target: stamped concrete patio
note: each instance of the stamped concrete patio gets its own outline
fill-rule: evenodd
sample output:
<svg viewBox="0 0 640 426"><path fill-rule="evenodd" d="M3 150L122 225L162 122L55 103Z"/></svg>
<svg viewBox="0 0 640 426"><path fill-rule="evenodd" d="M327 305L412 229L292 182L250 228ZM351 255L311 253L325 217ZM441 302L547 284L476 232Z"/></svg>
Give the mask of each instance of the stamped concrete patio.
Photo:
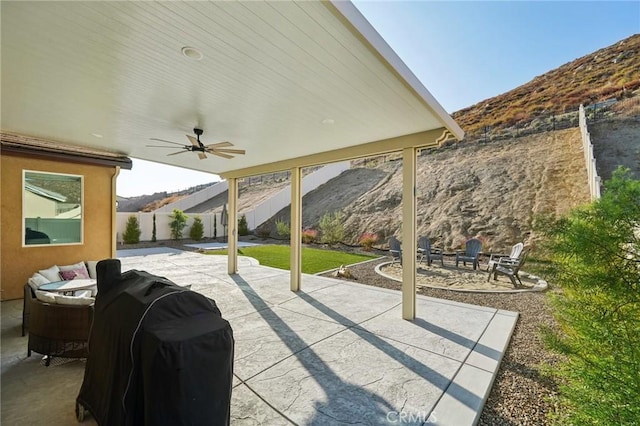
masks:
<svg viewBox="0 0 640 426"><path fill-rule="evenodd" d="M418 296L416 318L413 322L401 320L401 296L400 292L304 274L300 293L289 291L289 272L261 266L254 259L239 257L239 275L227 275L226 258L163 248L120 252L123 270L138 269L168 278L214 299L233 329L236 342L231 417L232 425L268 425L409 424L472 425L477 421L517 320L517 313ZM2 302L2 424L31 424L66 425L75 423L74 405L83 377L84 361L75 361L44 367L37 353L26 359L27 337L20 337L21 301ZM96 424L90 416L85 424Z"/></svg>

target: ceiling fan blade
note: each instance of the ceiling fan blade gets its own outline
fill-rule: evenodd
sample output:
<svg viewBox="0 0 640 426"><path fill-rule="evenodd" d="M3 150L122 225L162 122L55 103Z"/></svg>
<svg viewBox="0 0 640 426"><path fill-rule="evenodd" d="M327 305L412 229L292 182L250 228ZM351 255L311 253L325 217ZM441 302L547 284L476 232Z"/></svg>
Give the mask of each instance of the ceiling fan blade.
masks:
<svg viewBox="0 0 640 426"><path fill-rule="evenodd" d="M206 151L209 152L209 153L226 159L230 159L235 158L231 155L230 155L211 150L212 151L208 150Z"/></svg>
<svg viewBox="0 0 640 426"><path fill-rule="evenodd" d="M245 150L241 149L226 149L222 148L224 149L215 149L212 151L232 154L239 154L243 155L247 152Z"/></svg>
<svg viewBox="0 0 640 426"><path fill-rule="evenodd" d="M232 146L234 145L231 142L225 141L223 142L222 142L211 144L206 146L206 148L210 148L214 149Z"/></svg>
<svg viewBox="0 0 640 426"><path fill-rule="evenodd" d="M172 146L168 146L164 145L166 146L150 145L146 145L146 147L161 148L176 149L176 148ZM185 147L184 145L183 147Z"/></svg>
<svg viewBox="0 0 640 426"><path fill-rule="evenodd" d="M170 141L156 138L150 138L150 140L158 141L163 142L164 142L177 145L184 146L184 144Z"/></svg>
<svg viewBox="0 0 640 426"><path fill-rule="evenodd" d="M186 135L187 137L190 141L192 145L196 147L200 147L200 143L197 140L197 139L189 135Z"/></svg>
<svg viewBox="0 0 640 426"><path fill-rule="evenodd" d="M169 156L185 153L190 151L187 150L184 150L182 151L181 151L176 152L172 153L166 155Z"/></svg>
<svg viewBox="0 0 640 426"><path fill-rule="evenodd" d="M203 152L198 152L198 156L200 160L208 158L207 157L205 153Z"/></svg>

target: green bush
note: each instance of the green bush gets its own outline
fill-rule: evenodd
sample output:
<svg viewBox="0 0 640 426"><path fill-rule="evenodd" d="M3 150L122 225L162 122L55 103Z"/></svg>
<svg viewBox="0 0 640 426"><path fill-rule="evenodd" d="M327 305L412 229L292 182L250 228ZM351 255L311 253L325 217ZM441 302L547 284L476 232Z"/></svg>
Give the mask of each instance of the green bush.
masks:
<svg viewBox="0 0 640 426"><path fill-rule="evenodd" d="M153 220L152 235L151 241L154 242L158 241L157 240L156 233L156 216L154 212L153 216Z"/></svg>
<svg viewBox="0 0 640 426"><path fill-rule="evenodd" d="M200 241L203 238L204 234L204 226L202 221L200 217L195 215L193 223L189 231L190 238L196 241Z"/></svg>
<svg viewBox="0 0 640 426"><path fill-rule="evenodd" d="M249 235L249 231L246 216L243 214L238 220L238 235L240 236L244 236Z"/></svg>
<svg viewBox="0 0 640 426"><path fill-rule="evenodd" d="M278 219L277 221L276 219L276 231L278 235L284 238L290 238L291 233L290 230L290 226L288 223Z"/></svg>
<svg viewBox="0 0 640 426"><path fill-rule="evenodd" d="M547 331L546 340L550 347L565 355L567 360L556 372L560 379L560 408L555 420L558 424L633 425L640 419L640 181L631 179L629 171L619 167L607 183L602 198L585 207L574 210L569 216L544 224L553 261L553 278L561 287L561 292L552 298L552 305L561 330L555 332Z"/></svg>
<svg viewBox="0 0 640 426"><path fill-rule="evenodd" d="M141 231L137 217L133 215L129 216L127 221L125 230L123 234L123 241L127 244L137 244L140 240Z"/></svg>
<svg viewBox="0 0 640 426"><path fill-rule="evenodd" d="M328 213L323 216L320 220L319 227L322 235L320 240L324 243L331 245L333 245L343 241L345 232L343 222L344 216L342 212L335 212L334 214Z"/></svg>
<svg viewBox="0 0 640 426"><path fill-rule="evenodd" d="M182 230L186 227L187 223L188 216L184 214L184 212L178 209L174 209L170 217L172 220L169 224L171 231L171 237L175 240L182 238Z"/></svg>

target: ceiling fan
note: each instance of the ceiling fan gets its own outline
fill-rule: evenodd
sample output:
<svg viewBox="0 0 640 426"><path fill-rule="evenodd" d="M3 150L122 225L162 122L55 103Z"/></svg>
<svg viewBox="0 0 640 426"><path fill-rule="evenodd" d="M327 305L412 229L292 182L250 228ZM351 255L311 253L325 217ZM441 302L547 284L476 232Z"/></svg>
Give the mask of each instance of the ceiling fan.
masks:
<svg viewBox="0 0 640 426"><path fill-rule="evenodd" d="M200 141L200 137L203 133L203 129L194 128L193 130L196 136L186 135L192 145L184 145L180 143L170 141L156 138L149 138L152 140L181 146L181 150L166 155L175 155L187 152L197 152L200 159L204 159L207 158L206 153L218 156L227 159L231 159L235 156L231 154L244 155L246 151L241 149L230 149L229 147L234 145L228 141L205 145ZM153 145L147 145L147 147L177 149L171 146L161 145L163 146Z"/></svg>

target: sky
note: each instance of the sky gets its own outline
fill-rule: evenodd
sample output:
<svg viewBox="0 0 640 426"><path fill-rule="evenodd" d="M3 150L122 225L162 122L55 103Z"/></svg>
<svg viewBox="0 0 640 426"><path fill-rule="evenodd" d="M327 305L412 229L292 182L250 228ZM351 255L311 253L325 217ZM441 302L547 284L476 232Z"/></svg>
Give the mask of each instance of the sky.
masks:
<svg viewBox="0 0 640 426"><path fill-rule="evenodd" d="M354 4L449 114L511 90L559 66L640 32L640 1L513 1L353 1ZM133 171L122 170L117 182L117 195L128 197L164 191L171 192L195 185L220 180L216 175L199 172L133 159Z"/></svg>

